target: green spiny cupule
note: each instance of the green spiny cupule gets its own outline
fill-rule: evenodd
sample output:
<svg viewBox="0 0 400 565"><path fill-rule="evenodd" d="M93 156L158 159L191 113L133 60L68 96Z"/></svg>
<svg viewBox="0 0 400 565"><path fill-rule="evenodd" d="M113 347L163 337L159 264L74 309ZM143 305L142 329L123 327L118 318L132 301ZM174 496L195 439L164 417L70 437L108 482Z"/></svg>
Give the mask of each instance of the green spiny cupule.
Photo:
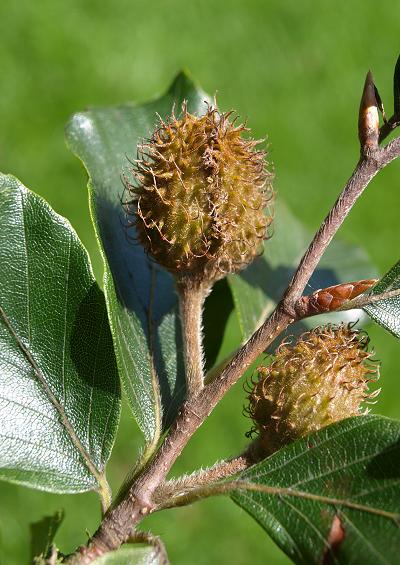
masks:
<svg viewBox="0 0 400 565"><path fill-rule="evenodd" d="M175 276L177 280L190 279L194 282L211 284L217 279L246 267L262 250L262 245L272 221L271 207L273 192L271 185L272 174L267 167L265 151L258 149L259 142L242 136L250 130L243 125L237 125L235 119L231 120L232 112L222 113L209 105L205 114L198 117L188 112L183 104L181 117L177 118L173 115L168 121L161 121L150 139L139 147L138 156L133 169L134 182L127 184L133 206L127 210L134 215L138 238L148 253Z"/></svg>
<svg viewBox="0 0 400 565"><path fill-rule="evenodd" d="M249 396L249 404L246 411L254 421L253 431L259 431L259 442L264 453L269 454L292 441L340 420L366 413L365 401L376 396L380 391L368 392L368 384L378 378L378 365L371 358L373 354L368 348L369 338L364 332L357 331L350 325L331 325L319 327L302 335L293 343L282 343L277 349L273 362L267 367L258 367L257 377L252 385Z"/></svg>

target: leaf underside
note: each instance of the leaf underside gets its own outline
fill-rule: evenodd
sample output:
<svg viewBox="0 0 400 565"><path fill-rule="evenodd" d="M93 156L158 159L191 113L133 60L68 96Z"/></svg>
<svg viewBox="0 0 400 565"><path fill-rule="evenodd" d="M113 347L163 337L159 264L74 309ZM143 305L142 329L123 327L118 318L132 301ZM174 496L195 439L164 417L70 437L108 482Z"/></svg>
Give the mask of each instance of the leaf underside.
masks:
<svg viewBox="0 0 400 565"><path fill-rule="evenodd" d="M400 296L397 296L370 304L363 309L368 313L368 315L391 333L398 338L400 337ZM371 292L370 295L380 294L387 291L398 290L400 287L400 260L390 270L374 287Z"/></svg>
<svg viewBox="0 0 400 565"><path fill-rule="evenodd" d="M237 490L231 498L254 517L276 542L296 563L309 564L331 563L336 564L398 564L400 542L400 423L380 416L359 416L335 424L292 444L240 475L239 479L264 487L276 488L274 494L251 490Z"/></svg>
<svg viewBox="0 0 400 565"><path fill-rule="evenodd" d="M103 479L104 466L110 454L118 424L120 397L116 364L103 294L94 279L86 252L68 222L53 211L44 200L31 192L12 176L0 175L0 184L0 461L0 478L53 492L78 492L98 488Z"/></svg>
<svg viewBox="0 0 400 565"><path fill-rule="evenodd" d="M106 297L120 373L131 409L147 442L154 446L163 431L173 419L185 395L185 382L177 298L171 276L144 253L142 246L136 242L134 227L127 228L127 222L121 202L124 198L121 177L124 171L129 177L129 159L135 159L138 144L150 136L159 121L157 114L164 118L170 116L174 107L178 115L182 104L186 99L189 112L197 114L205 113L208 97L183 74L179 74L165 96L141 106L130 104L116 107L96 108L74 115L67 127L66 134L69 147L83 163L89 175L89 189L92 217L104 260Z"/></svg>

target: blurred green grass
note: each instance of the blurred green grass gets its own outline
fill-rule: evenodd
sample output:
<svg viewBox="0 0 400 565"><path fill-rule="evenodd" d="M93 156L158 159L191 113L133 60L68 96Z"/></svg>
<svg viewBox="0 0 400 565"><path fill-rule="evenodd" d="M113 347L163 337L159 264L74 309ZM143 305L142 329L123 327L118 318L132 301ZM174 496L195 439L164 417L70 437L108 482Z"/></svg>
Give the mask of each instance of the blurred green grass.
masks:
<svg viewBox="0 0 400 565"><path fill-rule="evenodd" d="M390 114L392 70L399 50L398 32L400 7L389 1L354 0L350 2L275 0L204 0L200 3L181 0L159 0L151 3L140 0L71 0L64 2L53 0L0 0L0 170L17 175L26 185L45 197L58 212L69 218L91 254L96 276L101 279L101 264L87 210L86 177L80 164L65 148L62 130L70 114L87 106L113 104L129 100L143 101L164 91L180 67L188 68L207 92L217 93L220 108L235 109L249 120L255 136L267 137L276 173L276 190L308 226L314 230L356 163L358 152L356 128L358 106L366 70L372 69L385 104ZM235 565L289 562L255 523L229 500L220 498L150 517L143 525L164 538L172 563L196 565L223 563ZM59 508L66 508L66 519L55 540L65 552L86 541L85 529L92 534L100 517L96 495L57 496L0 483L0 565L19 565L29 562L29 523ZM357 204L340 235L352 243L364 245L382 274L398 259L400 163L394 163L376 178ZM239 384L216 410L185 451L175 471L196 468L238 451L249 423L240 415L245 396ZM400 418L398 367L400 349L397 341L374 325L369 332L382 366L382 394L374 411ZM140 439L131 415L125 410L109 473L114 488L121 481L137 451ZM220 355L227 352L238 340L238 327L232 318Z"/></svg>

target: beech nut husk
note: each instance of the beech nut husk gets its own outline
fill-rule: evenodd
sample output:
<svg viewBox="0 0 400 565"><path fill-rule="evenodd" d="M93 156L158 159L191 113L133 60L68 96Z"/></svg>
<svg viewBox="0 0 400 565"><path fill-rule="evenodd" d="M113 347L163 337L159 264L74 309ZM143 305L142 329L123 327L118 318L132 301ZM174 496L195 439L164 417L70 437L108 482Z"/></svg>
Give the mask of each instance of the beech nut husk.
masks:
<svg viewBox="0 0 400 565"><path fill-rule="evenodd" d="M248 435L255 431L259 433L260 443L265 454L271 453L288 443L340 420L369 412L364 406L365 402L377 396L379 390L368 392L369 382L377 380L379 373L377 363L371 359L373 352L368 350L369 339L365 333L357 331L349 325L327 325L305 333L292 344L284 343L280 345L275 353L274 361L268 367L260 367L249 391L249 404L245 410L254 422L254 427Z"/></svg>
<svg viewBox="0 0 400 565"><path fill-rule="evenodd" d="M266 153L257 147L261 142L242 137L244 133L250 131L243 125L236 125L236 120L231 120L232 112L222 113L209 105L205 114L199 117L189 113L183 104L181 117L177 118L173 115L167 122L162 121L149 140L141 145L132 172L135 181L125 183L130 196L127 206L128 213L133 217L139 239L148 254L180 280L190 279L194 281L211 283L227 274L235 272L247 266L262 249L272 218L270 207L273 198L272 173L267 170Z"/></svg>

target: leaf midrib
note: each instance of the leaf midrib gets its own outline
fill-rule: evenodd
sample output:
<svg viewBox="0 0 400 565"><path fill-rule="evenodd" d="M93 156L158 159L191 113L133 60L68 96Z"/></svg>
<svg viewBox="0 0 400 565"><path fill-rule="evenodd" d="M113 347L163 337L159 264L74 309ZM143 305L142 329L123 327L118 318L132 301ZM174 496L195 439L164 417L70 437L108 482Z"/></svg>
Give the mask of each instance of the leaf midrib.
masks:
<svg viewBox="0 0 400 565"><path fill-rule="evenodd" d="M76 434L74 429L65 412L63 407L58 400L48 385L45 377L35 360L31 352L19 336L10 321L1 305L0 306L0 316L22 352L33 369L35 374L47 397L56 410L65 429L73 445L80 454L85 464L89 471L95 478L99 486L103 480L103 475L95 466L86 450Z"/></svg>
<svg viewBox="0 0 400 565"><path fill-rule="evenodd" d="M363 504L356 503L350 500L338 498L317 494L305 491L295 490L288 487L278 487L238 480L221 484L217 484L210 488L209 493L209 497L213 494L222 494L230 490L244 491L264 493L265 495L275 497L288 497L299 498L333 506L341 506L352 510L356 510L392 520L400 529L400 514L393 512L387 511L381 508L377 508Z"/></svg>

